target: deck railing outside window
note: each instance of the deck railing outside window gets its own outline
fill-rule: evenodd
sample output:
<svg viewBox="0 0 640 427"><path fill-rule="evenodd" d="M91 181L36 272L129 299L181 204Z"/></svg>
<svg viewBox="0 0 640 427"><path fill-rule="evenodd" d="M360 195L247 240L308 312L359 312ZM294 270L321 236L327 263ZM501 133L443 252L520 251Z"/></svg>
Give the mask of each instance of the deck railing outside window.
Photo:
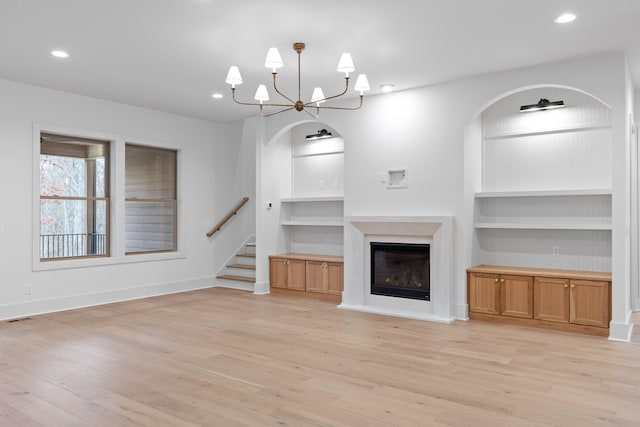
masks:
<svg viewBox="0 0 640 427"><path fill-rule="evenodd" d="M106 254L106 234L89 233L87 234L67 234L45 235L40 235L40 259L49 259L98 255L102 255Z"/></svg>

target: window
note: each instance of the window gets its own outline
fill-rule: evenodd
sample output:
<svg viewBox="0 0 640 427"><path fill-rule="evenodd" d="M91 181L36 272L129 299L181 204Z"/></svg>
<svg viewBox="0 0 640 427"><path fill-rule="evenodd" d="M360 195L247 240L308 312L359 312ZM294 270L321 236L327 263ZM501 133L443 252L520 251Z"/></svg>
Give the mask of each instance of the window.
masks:
<svg viewBox="0 0 640 427"><path fill-rule="evenodd" d="M39 251L41 261L85 257L109 256L109 142L42 133L40 139L39 175L40 179L40 228Z"/></svg>
<svg viewBox="0 0 640 427"><path fill-rule="evenodd" d="M177 156L175 150L162 149L130 144L126 144L125 155L125 254L177 251L177 221L176 160Z"/></svg>

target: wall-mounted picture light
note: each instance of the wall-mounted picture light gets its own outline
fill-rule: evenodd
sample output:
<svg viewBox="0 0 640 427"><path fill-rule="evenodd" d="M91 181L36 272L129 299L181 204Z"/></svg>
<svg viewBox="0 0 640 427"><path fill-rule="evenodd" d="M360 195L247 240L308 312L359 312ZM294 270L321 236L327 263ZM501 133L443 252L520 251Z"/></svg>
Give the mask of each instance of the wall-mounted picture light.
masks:
<svg viewBox="0 0 640 427"><path fill-rule="evenodd" d="M563 100L557 101L552 102L545 98L541 98L536 104L524 105L520 107L520 112L530 112L546 110L565 107Z"/></svg>

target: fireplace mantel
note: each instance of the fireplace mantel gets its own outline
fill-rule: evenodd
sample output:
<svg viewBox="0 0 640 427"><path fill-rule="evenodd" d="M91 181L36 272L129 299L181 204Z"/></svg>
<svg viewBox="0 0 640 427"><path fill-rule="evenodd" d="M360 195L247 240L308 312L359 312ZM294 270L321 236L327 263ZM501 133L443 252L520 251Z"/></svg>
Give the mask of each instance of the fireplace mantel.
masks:
<svg viewBox="0 0 640 427"><path fill-rule="evenodd" d="M454 309L453 256L453 217L449 216L398 217L394 216L350 216L345 218L345 232L344 255L345 277L342 303L338 308L448 323L455 321ZM428 241L431 245L431 301L422 301L380 296L370 294L369 259L369 243L374 240L422 243Z"/></svg>

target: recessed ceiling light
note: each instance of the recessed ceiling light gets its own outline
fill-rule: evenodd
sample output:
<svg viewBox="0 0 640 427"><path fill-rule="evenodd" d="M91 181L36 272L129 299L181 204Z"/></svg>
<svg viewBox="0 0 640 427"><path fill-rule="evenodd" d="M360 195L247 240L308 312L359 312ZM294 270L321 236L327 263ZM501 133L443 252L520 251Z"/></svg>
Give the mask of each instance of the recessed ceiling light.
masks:
<svg viewBox="0 0 640 427"><path fill-rule="evenodd" d="M59 50L53 50L52 52L51 50L51 55L52 55L59 58L66 58L70 55L65 51Z"/></svg>
<svg viewBox="0 0 640 427"><path fill-rule="evenodd" d="M389 92L393 90L394 89L394 85L392 84L383 84L379 86L383 92Z"/></svg>
<svg viewBox="0 0 640 427"><path fill-rule="evenodd" d="M213 93L212 96L214 99L221 99L223 98L223 94L219 93Z"/></svg>
<svg viewBox="0 0 640 427"><path fill-rule="evenodd" d="M570 23L576 19L576 15L575 15L571 13L566 13L557 17L554 21L556 23L562 24L566 23Z"/></svg>

